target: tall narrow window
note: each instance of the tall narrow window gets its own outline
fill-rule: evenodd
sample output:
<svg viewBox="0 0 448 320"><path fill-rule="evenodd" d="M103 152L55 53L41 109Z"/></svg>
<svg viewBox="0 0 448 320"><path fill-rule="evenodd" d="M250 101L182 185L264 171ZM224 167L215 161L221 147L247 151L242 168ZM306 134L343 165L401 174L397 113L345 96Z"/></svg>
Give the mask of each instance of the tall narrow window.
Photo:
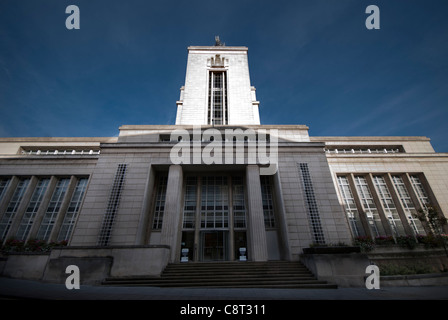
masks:
<svg viewBox="0 0 448 320"><path fill-rule="evenodd" d="M56 221L57 216L59 212L62 202L67 190L70 180L69 178L63 178L58 181L52 196L49 204L45 213L39 229L38 231L37 238L41 240L48 240L51 232Z"/></svg>
<svg viewBox="0 0 448 320"><path fill-rule="evenodd" d="M414 216L417 212L414 204L411 198L404 182L401 176L397 175L393 175L392 178L394 184L398 192L399 197L405 211L406 216L413 231L416 235L420 234L424 235L425 233L424 229L420 220L419 220Z"/></svg>
<svg viewBox="0 0 448 320"><path fill-rule="evenodd" d="M427 193L423 186L423 185L418 175L410 175L411 182L415 192L417 195L423 207L426 209L430 204L429 198Z"/></svg>
<svg viewBox="0 0 448 320"><path fill-rule="evenodd" d="M276 226L273 196L272 188L269 176L262 175L260 176L261 182L262 200L264 217L265 227L268 228L275 228Z"/></svg>
<svg viewBox="0 0 448 320"><path fill-rule="evenodd" d="M197 200L197 177L186 177L186 185L184 201L183 225L183 229L195 229L195 220L196 212L197 204L196 206Z"/></svg>
<svg viewBox="0 0 448 320"><path fill-rule="evenodd" d="M21 240L25 240L29 233L33 224L35 216L39 208L45 193L49 184L50 178L41 178L38 182L32 196L27 208L23 216L17 232L17 238Z"/></svg>
<svg viewBox="0 0 448 320"><path fill-rule="evenodd" d="M206 176L202 178L201 195L201 229L225 229L229 228L229 197L227 180L226 176Z"/></svg>
<svg viewBox="0 0 448 320"><path fill-rule="evenodd" d="M88 178L80 178L78 181L70 202L66 212L64 218L58 237L58 241L69 240L70 236L71 236L76 219L78 213L81 205L82 201L87 185Z"/></svg>
<svg viewBox="0 0 448 320"><path fill-rule="evenodd" d="M373 235L376 236L385 235L385 231L383 226L375 203L371 192L366 179L364 176L355 176L355 185L360 199Z"/></svg>
<svg viewBox="0 0 448 320"><path fill-rule="evenodd" d="M10 179L8 178L4 178L0 179L0 203L3 197L6 192L8 186L10 182Z"/></svg>
<svg viewBox="0 0 448 320"><path fill-rule="evenodd" d="M357 209L354 197L349 184L347 176L338 176L337 178L338 184L340 191L343 200L346 213L349 224L354 236L366 236L360 220L359 213Z"/></svg>
<svg viewBox="0 0 448 320"><path fill-rule="evenodd" d="M245 192L244 187L243 178L239 176L233 176L232 179L232 188L233 210L234 224L234 228L246 228L246 219L245 196Z"/></svg>
<svg viewBox="0 0 448 320"><path fill-rule="evenodd" d="M156 189L156 194L154 210L153 227L154 230L160 230L162 227L164 210L165 208L166 193L167 189L167 179L168 179L166 175L162 175L164 176L159 176Z"/></svg>
<svg viewBox="0 0 448 320"><path fill-rule="evenodd" d="M395 235L396 236L405 235L404 228L400 218L396 207L389 190L383 177L376 174L373 178L374 184L380 199L383 205L386 217L387 217L390 225Z"/></svg>
<svg viewBox="0 0 448 320"><path fill-rule="evenodd" d="M30 181L30 178L24 178L19 181L17 185L13 195L0 222L0 240L4 240L8 232L14 217L16 213L21 201Z"/></svg>
<svg viewBox="0 0 448 320"><path fill-rule="evenodd" d="M225 71L210 71L209 76L209 82L208 89L209 87L208 98L208 124L220 125L224 124L228 124L227 89L227 75Z"/></svg>
<svg viewBox="0 0 448 320"><path fill-rule="evenodd" d="M119 164L115 175L114 180L111 191L109 197L108 203L104 217L98 240L98 245L104 246L108 245L112 234L112 230L115 219L115 216L118 209L119 203L121 198L121 194L124 186L126 172L127 170L127 164Z"/></svg>
<svg viewBox="0 0 448 320"><path fill-rule="evenodd" d="M314 242L318 244L324 244L325 240L323 231L320 219L319 212L315 195L313 185L309 171L308 164L306 163L300 163L299 168L302 176L302 180L305 194L304 193L306 206L308 210L308 215L311 227Z"/></svg>

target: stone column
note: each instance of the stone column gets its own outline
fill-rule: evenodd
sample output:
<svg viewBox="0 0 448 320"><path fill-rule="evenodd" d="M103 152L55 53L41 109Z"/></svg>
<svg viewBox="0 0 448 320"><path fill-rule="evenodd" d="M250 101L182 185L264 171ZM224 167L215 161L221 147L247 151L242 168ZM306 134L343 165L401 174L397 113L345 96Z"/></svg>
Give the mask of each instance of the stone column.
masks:
<svg viewBox="0 0 448 320"><path fill-rule="evenodd" d="M251 261L267 261L268 257L266 235L264 220L260 175L260 171L258 165L248 165L246 168L246 180L248 199L248 245L249 249L248 256Z"/></svg>
<svg viewBox="0 0 448 320"><path fill-rule="evenodd" d="M170 262L174 262L178 260L180 255L179 247L180 239L180 231L182 216L182 205L181 201L182 197L183 173L181 165L171 165L169 169L165 202L165 208L163 216L163 220L160 243L163 245L169 245L171 254L170 258Z"/></svg>

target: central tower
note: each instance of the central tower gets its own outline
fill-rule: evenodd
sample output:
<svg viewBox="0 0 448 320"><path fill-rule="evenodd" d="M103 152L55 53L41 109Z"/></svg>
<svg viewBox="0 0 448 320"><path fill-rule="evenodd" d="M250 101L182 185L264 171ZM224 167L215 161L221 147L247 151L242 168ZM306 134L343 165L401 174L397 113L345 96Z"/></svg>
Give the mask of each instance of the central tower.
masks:
<svg viewBox="0 0 448 320"><path fill-rule="evenodd" d="M188 57L185 84L181 89L180 98L177 102L177 108L176 125L260 125L259 108L259 103L256 99L255 88L251 86L248 66L247 47L222 45L218 39L215 46L188 46Z"/></svg>

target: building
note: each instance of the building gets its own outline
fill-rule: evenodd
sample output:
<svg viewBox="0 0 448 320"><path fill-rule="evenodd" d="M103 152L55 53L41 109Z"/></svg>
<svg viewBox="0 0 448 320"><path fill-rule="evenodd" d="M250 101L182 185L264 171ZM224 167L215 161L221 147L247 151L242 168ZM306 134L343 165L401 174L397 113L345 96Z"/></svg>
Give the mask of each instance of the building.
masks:
<svg viewBox="0 0 448 320"><path fill-rule="evenodd" d="M175 125L122 125L116 138L0 138L0 239L5 245L10 238L22 241L37 239L47 243L67 242L67 246L53 248L49 256L10 255L3 258L1 267L5 276L50 280L62 279L68 262L89 267L88 280L97 281L106 276L159 275L168 263L242 260L259 261L282 260L292 261L300 259L304 249L316 244L352 244L354 237L398 236L424 234L430 230L412 215L428 205L437 206L445 216L448 211L448 154L435 153L427 137L310 137L306 125L261 125L255 90L250 81L247 48L221 45L218 40L215 46L189 46L185 84L181 88Z"/></svg>

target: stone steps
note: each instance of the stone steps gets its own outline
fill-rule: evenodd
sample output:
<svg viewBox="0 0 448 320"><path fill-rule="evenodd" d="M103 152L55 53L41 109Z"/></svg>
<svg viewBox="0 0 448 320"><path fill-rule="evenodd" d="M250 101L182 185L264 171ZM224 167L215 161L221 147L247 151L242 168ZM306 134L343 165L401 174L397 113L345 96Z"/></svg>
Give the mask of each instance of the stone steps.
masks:
<svg viewBox="0 0 448 320"><path fill-rule="evenodd" d="M323 281L318 281L310 271L301 262L272 261L274 262L234 262L200 263L183 263L169 264L165 269L160 277L132 277L108 278L103 281L103 285L124 286L144 286L167 287L199 287L244 288L336 288L336 286Z"/></svg>

